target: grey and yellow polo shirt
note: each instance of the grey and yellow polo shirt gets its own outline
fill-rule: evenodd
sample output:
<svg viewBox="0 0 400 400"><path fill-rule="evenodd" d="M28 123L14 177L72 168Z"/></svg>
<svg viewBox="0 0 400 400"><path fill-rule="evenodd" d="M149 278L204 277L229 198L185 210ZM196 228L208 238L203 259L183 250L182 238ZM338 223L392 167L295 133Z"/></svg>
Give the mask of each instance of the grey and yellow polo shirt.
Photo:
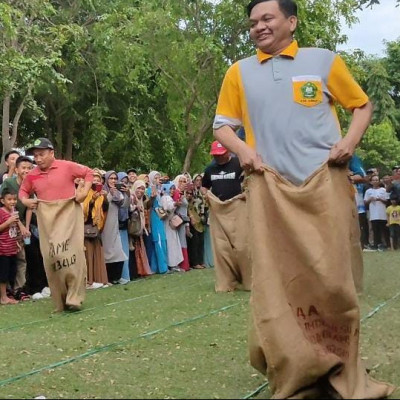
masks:
<svg viewBox="0 0 400 400"><path fill-rule="evenodd" d="M347 109L353 110L364 105L369 101L367 96L353 78L342 59L332 51L316 48L299 48L297 42L293 41L280 55L274 57L258 50L257 55L241 60L230 67L225 76L220 93L213 129L228 125L235 129L243 125L246 135L246 142L260 154L265 164L273 168L292 183L299 185L328 159L331 147L340 140L341 136L339 124L334 105L335 101Z"/></svg>

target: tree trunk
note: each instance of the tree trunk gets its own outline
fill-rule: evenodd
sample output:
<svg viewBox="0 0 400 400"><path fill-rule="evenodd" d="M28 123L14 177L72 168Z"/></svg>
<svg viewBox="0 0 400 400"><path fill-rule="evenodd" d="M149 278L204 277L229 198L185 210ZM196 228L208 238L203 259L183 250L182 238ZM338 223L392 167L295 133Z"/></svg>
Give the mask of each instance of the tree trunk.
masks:
<svg viewBox="0 0 400 400"><path fill-rule="evenodd" d="M189 145L186 153L183 167L183 171L185 172L189 172L194 155L197 148L201 143L203 141L206 134L211 128L212 124L212 122L208 121L203 124L202 128L200 128L198 133L196 134L189 134Z"/></svg>
<svg viewBox="0 0 400 400"><path fill-rule="evenodd" d="M6 94L3 101L2 128L2 140L3 152L1 160L0 172L4 174L3 169L5 170L4 159L4 155L10 150L15 147L16 142L17 138L18 127L21 115L25 107L25 102L27 97L30 93L30 90L28 88L28 92L21 101L19 105L13 120L12 129L10 133L10 112L11 98L10 94Z"/></svg>
<svg viewBox="0 0 400 400"><path fill-rule="evenodd" d="M2 120L2 153L0 169L0 173L3 174L6 170L4 162L4 155L11 149L13 144L10 141L10 124L9 126L10 118L10 109L11 97L8 92L4 97L3 101Z"/></svg>
<svg viewBox="0 0 400 400"><path fill-rule="evenodd" d="M62 116L58 113L56 113L55 116L56 127L55 138L55 149L56 157L59 158L63 158L63 125Z"/></svg>
<svg viewBox="0 0 400 400"><path fill-rule="evenodd" d="M66 133L67 135L65 153L65 159L68 160L72 160L72 156L73 142L75 119L71 118L68 123L68 125Z"/></svg>

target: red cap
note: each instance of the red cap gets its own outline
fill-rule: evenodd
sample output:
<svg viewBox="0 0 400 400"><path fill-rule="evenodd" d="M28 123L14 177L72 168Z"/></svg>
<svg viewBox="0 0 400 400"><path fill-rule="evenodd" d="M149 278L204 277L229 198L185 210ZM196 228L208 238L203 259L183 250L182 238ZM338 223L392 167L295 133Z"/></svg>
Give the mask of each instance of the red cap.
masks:
<svg viewBox="0 0 400 400"><path fill-rule="evenodd" d="M216 141L214 141L211 146L211 149L210 154L213 155L223 155L227 153L228 151L220 142Z"/></svg>

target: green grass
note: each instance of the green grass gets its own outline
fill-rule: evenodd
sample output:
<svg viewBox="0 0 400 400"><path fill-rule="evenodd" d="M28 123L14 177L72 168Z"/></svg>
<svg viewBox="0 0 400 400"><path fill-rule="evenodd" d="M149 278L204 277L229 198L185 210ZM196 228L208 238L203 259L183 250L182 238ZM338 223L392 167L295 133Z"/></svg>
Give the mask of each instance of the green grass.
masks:
<svg viewBox="0 0 400 400"><path fill-rule="evenodd" d="M52 304L49 299L0 308L1 321L0 398L32 398L39 395L54 398L240 398L248 396L266 381L249 365L247 349L247 325L249 313L249 294L244 292L214 294L214 270L199 270L188 273L153 277L123 286L88 291L83 312L71 314L52 314ZM365 294L360 298L363 317L374 311L362 324L362 354L366 366L374 377L400 385L400 352L398 348L400 327L400 296L382 304L400 292L400 253L365 253ZM260 399L270 397L266 387L255 397ZM398 390L392 398L400 395Z"/></svg>

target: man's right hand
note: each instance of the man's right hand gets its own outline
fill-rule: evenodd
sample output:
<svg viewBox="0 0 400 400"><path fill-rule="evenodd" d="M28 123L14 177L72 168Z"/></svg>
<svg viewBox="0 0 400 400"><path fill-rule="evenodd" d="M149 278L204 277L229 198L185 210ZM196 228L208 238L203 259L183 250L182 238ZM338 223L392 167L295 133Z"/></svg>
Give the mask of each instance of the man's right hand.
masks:
<svg viewBox="0 0 400 400"><path fill-rule="evenodd" d="M30 209L36 209L38 205L38 199L34 198L36 199L25 199L22 201L25 206Z"/></svg>
<svg viewBox="0 0 400 400"><path fill-rule="evenodd" d="M263 161L260 155L253 149L247 145L241 147L240 151L237 154L242 168L248 173L256 172L261 174L263 170Z"/></svg>

